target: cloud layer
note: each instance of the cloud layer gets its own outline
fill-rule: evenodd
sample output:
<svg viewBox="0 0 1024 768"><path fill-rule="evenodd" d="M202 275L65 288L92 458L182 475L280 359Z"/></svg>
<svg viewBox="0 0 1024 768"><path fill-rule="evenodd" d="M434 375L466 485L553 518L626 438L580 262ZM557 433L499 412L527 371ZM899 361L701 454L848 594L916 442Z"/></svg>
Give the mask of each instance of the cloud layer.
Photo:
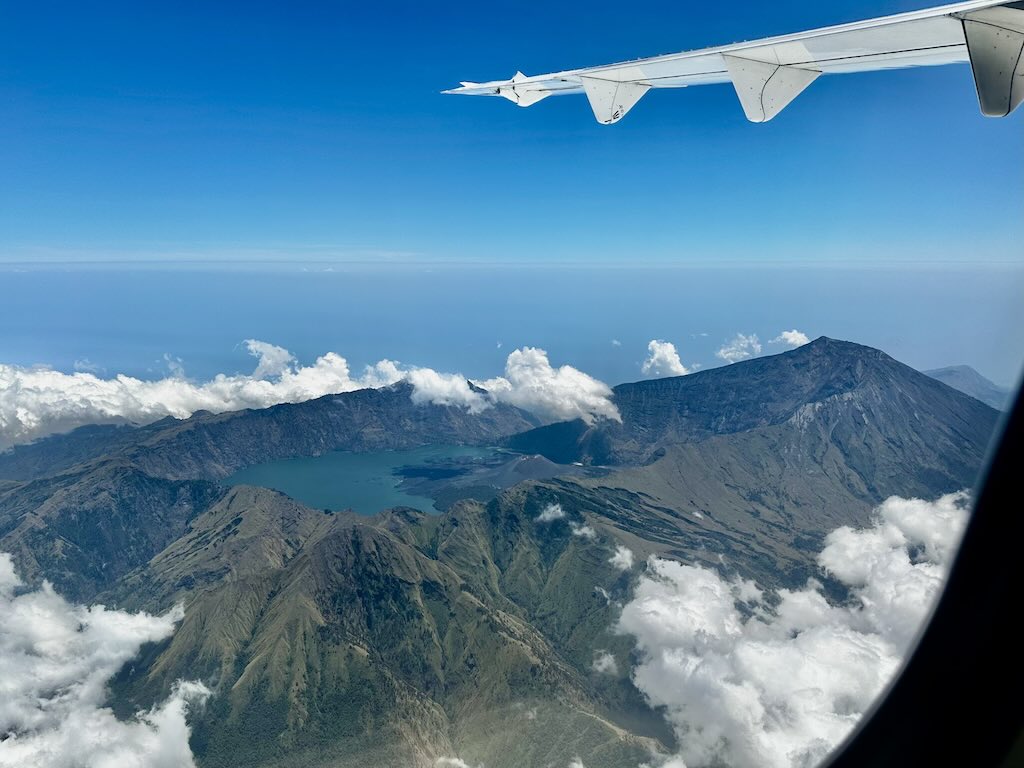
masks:
<svg viewBox="0 0 1024 768"><path fill-rule="evenodd" d="M690 371L683 364L673 343L661 340L651 340L648 345L648 356L642 364L642 372L646 375L655 377L687 375Z"/></svg>
<svg viewBox="0 0 1024 768"><path fill-rule="evenodd" d="M545 350L527 347L513 351L508 357L504 375L479 383L488 393L481 392L459 374L441 373L428 368L405 368L386 358L354 375L345 357L330 351L308 366L300 366L288 349L250 338L244 344L257 363L252 375L218 375L205 383L188 380L178 359L165 358L172 375L152 382L123 375L105 379L93 372L79 371L68 374L44 368L27 368L0 364L0 449L87 424L122 423L146 424L168 416L184 418L199 410L221 412L298 402L369 387L384 387L407 378L414 386L414 402L460 406L476 413L498 402L518 406L548 420L620 418L607 385L570 366L552 367Z"/></svg>
<svg viewBox="0 0 1024 768"><path fill-rule="evenodd" d="M179 682L167 701L129 721L119 721L105 704L107 682L125 663L137 655L143 644L167 638L182 615L180 608L165 615L131 614L98 606L88 607L69 604L46 583L40 590L25 592L9 554L0 553L0 766L28 768L188 768L194 765L188 742L189 732L185 717L189 704L202 702L210 692L199 683Z"/></svg>
<svg viewBox="0 0 1024 768"><path fill-rule="evenodd" d="M723 764L739 768L808 768L820 762L848 733L893 676L940 589L966 520L966 495L948 495L934 502L890 498L878 508L875 525L863 531L842 527L828 536L818 564L849 589L851 601L842 605L830 605L814 580L800 591L780 591L778 604L772 609L754 583L725 579L711 570L652 557L633 599L624 606L617 629L634 636L641 661L632 674L635 683L654 705L664 706L681 744L680 760L691 768ZM742 603L753 614L747 619L739 607Z"/></svg>

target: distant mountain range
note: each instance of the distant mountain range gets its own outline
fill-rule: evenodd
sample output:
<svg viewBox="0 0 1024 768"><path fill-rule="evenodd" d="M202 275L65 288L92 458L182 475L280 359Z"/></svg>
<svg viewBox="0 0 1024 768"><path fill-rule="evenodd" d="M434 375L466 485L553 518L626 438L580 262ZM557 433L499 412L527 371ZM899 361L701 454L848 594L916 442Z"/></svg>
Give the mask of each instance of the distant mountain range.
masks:
<svg viewBox="0 0 1024 768"><path fill-rule="evenodd" d="M613 393L623 422L569 422L540 427L522 411L499 407L474 415L455 407L413 405L405 385L333 396L303 404L161 422L144 428L88 428L17 449L0 458L0 548L13 554L21 572L34 581L46 577L71 598L158 612L181 600L186 618L172 638L149 648L113 682L113 706L126 714L164 698L174 680L201 678L217 691L194 726L192 745L200 766L433 766L437 757L454 755L495 768L567 764L578 755L589 768L635 765L674 745L672 732L629 681L631 640L612 631L618 602L629 599L634 576L609 562L617 547L629 547L639 565L651 554L722 567L769 587L802 585L811 574L823 536L838 525L866 523L873 506L891 494L932 497L973 485L998 416L994 409L871 348L824 338L792 351L687 376L621 385ZM219 481L238 468L271 458L317 455L335 449L365 451L433 444L493 444L497 441L556 462L607 466L601 477L564 476L520 482L486 503L467 499L436 516L401 508L370 517L315 511L267 488L225 487ZM593 669L595 648L617 659L617 672L600 674ZM536 518L556 503L562 515L540 523Z"/></svg>
<svg viewBox="0 0 1024 768"><path fill-rule="evenodd" d="M169 416L148 426L90 426L20 446L0 455L0 479L26 480L44 476L103 457L116 456L156 476L178 479L193 478L222 479L240 468L275 459L317 455L336 450L361 452L404 449L433 444L491 445L501 437L538 425L538 420L526 412L500 403L476 415L459 407L412 403L413 386L404 380L386 388L360 390L298 403L216 414L202 411L183 421Z"/></svg>
<svg viewBox="0 0 1024 768"><path fill-rule="evenodd" d="M925 371L925 374L975 398L998 410L1005 410L1009 407L1011 392L1008 388L996 385L969 366L960 365Z"/></svg>

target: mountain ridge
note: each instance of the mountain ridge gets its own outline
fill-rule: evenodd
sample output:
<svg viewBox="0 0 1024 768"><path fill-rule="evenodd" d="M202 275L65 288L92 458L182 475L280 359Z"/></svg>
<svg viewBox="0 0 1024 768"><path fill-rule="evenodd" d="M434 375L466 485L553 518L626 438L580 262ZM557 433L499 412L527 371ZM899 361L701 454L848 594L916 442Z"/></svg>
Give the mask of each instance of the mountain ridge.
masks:
<svg viewBox="0 0 1024 768"><path fill-rule="evenodd" d="M0 483L0 549L10 551L29 582L48 577L69 597L155 613L182 602L186 616L172 638L144 650L111 684L116 711L126 715L162 701L175 679L201 679L216 692L202 715L192 718L192 746L200 768L299 766L430 768L442 756L497 768L582 762L593 768L637 764L674 749L674 733L631 683L632 642L612 628L649 556L695 563L772 588L800 587L812 576L829 584L814 560L825 534L839 526L866 524L876 504L890 494L931 496L972 486L998 415L993 409L867 347L825 339L798 350L679 378L622 384L614 390L623 424L566 422L517 433L598 464L599 451L620 462L590 476L563 476L519 482L488 501L457 500L441 515L399 507L370 517L313 510L269 488L221 486L217 478L231 464L252 459L262 438L308 423L290 415L309 412L312 429L277 449L323 451L340 444L374 450L390 444L386 429L411 427L400 439L488 439L525 419L517 411L478 416L446 409L413 411L407 393L360 394L340 409L326 401L304 409L197 417L145 431L140 442L125 446L115 432L116 450L30 480ZM624 570L612 561L624 546L635 564ZM616 664L595 668L597 653L608 654Z"/></svg>
<svg viewBox="0 0 1024 768"><path fill-rule="evenodd" d="M965 365L958 365L923 371L925 374L998 410L1005 410L1009 407L1011 392L1009 388L1000 386L987 379L972 367Z"/></svg>
<svg viewBox="0 0 1024 768"><path fill-rule="evenodd" d="M58 472L117 452L155 475L170 478L219 480L242 467L274 459L319 455L332 450L364 451L406 449L432 444L492 444L502 437L540 424L535 417L516 407L498 403L478 414L470 414L462 407L412 402L413 386L402 380L385 388L369 388L319 397L297 403L284 403L262 408L216 413L200 411L185 419L165 418L143 427L103 425L82 427L63 435L54 435L0 454L0 478L23 481Z"/></svg>
<svg viewBox="0 0 1024 768"><path fill-rule="evenodd" d="M944 416L951 417L957 427L969 430L973 440L986 439L997 414L972 398L952 390L875 349L822 336L799 349L686 375L623 384L613 388L613 400L623 418L620 424L604 421L589 425L579 421L544 426L510 437L505 444L514 449L543 455L553 460L615 465L648 463L664 444L695 442L715 435L734 434L787 421L809 406L852 392L896 387L912 400L928 397L944 406ZM955 412L958 408L970 415L960 418ZM959 399L954 408L945 402ZM973 424L982 423L980 431Z"/></svg>

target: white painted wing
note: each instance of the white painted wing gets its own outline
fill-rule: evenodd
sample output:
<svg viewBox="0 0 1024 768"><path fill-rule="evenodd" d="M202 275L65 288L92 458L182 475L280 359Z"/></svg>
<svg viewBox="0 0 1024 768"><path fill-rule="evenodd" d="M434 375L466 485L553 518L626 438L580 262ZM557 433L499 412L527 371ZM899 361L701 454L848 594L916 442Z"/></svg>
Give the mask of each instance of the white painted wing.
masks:
<svg viewBox="0 0 1024 768"><path fill-rule="evenodd" d="M971 62L984 115L1006 116L1024 100L1024 3L1001 0L975 0L951 5L777 37L602 66L531 76L518 72L509 80L476 83L466 82L443 93L500 96L526 107L554 94L586 93L598 122L608 125L619 121L650 88L672 88L732 82L748 119L754 122L769 121L820 75Z"/></svg>

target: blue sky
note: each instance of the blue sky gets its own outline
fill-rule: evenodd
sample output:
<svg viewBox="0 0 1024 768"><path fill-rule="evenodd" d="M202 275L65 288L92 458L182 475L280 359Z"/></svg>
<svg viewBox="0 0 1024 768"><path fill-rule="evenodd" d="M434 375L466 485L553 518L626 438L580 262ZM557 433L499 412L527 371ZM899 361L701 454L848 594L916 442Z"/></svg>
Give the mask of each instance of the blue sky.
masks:
<svg viewBox="0 0 1024 768"><path fill-rule="evenodd" d="M638 268L574 265L558 267L449 266L335 267L332 271L168 269L162 265L153 269L54 267L49 270L0 271L5 300L0 303L0 364L45 364L64 371L74 371L76 360L107 378L121 372L149 380L169 373L164 354L181 360L188 376L204 381L217 373L251 372L255 364L240 342L251 337L286 347L305 365L328 350L343 354L356 370L385 358L483 379L500 373L510 350L527 345L545 348L556 365L569 363L609 383L638 380L651 338L673 342L687 367L722 365L714 352L737 333L760 335L765 355L785 348L767 343L783 330L797 328L812 337L826 335L874 346L921 370L966 362L1003 385L1016 381L1024 348L1024 278L1015 267L978 269L968 266L853 267L653 266Z"/></svg>
<svg viewBox="0 0 1024 768"><path fill-rule="evenodd" d="M638 378L647 340L670 339L688 364L714 365L716 348L738 332L769 338L789 328L872 344L920 368L967 362L1003 384L1016 379L1024 346L1023 111L1003 121L980 116L968 66L821 78L772 123L750 125L729 85L651 93L617 126L598 126L584 97L552 98L524 111L503 100L440 95L459 82L609 62L788 32L922 7L913 2L736 2L729 5L657 0L625 13L610 4L240 3L5 3L0 12L0 364L47 364L67 372L84 359L107 375L165 376L164 354L181 359L192 377L252 368L240 341L254 337L290 348L304 363L331 349L362 365L384 357L483 377L499 372L509 349L529 343L613 383ZM430 272L431 265L449 262L473 266ZM204 272L164 271L174 261ZM81 262L120 263L97 271Z"/></svg>
<svg viewBox="0 0 1024 768"><path fill-rule="evenodd" d="M1024 207L1022 114L1000 122L980 117L967 66L820 79L773 124L748 125L728 85L650 94L619 126L599 127L583 97L557 97L523 111L502 100L443 96L438 92L464 79L488 79L619 60L798 30L921 7L911 2L739 2L723 5L674 0L646 3L638 13L610 4L448 3L6 3L0 16L0 260L194 259L662 262L738 260L874 261L911 260L1023 261L1019 224Z"/></svg>

